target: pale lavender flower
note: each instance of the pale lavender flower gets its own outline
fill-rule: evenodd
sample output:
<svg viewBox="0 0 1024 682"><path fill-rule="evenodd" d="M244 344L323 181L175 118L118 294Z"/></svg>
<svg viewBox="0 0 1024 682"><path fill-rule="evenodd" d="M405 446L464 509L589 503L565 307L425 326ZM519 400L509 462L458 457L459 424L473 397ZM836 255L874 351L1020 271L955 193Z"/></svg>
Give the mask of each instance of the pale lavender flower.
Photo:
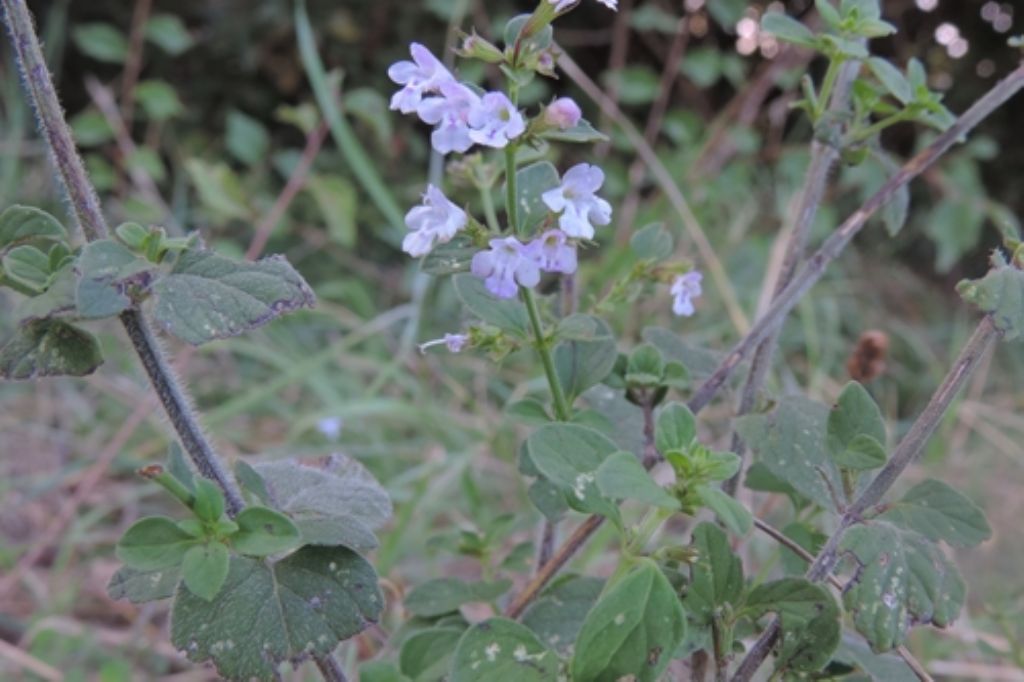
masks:
<svg viewBox="0 0 1024 682"><path fill-rule="evenodd" d="M440 85L441 96L424 99L420 104L417 110L421 119L428 124L439 126L432 133L431 142L434 149L443 155L454 151L462 153L468 150L473 143L468 122L470 113L481 99L467 87L454 81Z"/></svg>
<svg viewBox="0 0 1024 682"><path fill-rule="evenodd" d="M342 431L343 423L342 417L327 417L319 419L317 423L317 429L328 439L334 441L338 440Z"/></svg>
<svg viewBox="0 0 1024 682"><path fill-rule="evenodd" d="M471 273L484 280L486 288L497 297L506 299L515 297L518 289L517 285L528 287L536 286L540 278L540 270L528 248L513 237L490 239L490 249L476 253L471 261Z"/></svg>
<svg viewBox="0 0 1024 682"><path fill-rule="evenodd" d="M604 172L596 166L582 163L573 167L563 176L560 186L542 194L542 201L553 211L559 214L559 226L566 235L573 238L592 239L594 235L594 225L606 225L610 223L612 209L609 203L594 194L604 182Z"/></svg>
<svg viewBox="0 0 1024 682"><path fill-rule="evenodd" d="M462 351L469 342L469 336L465 334L457 334L445 333L443 340L448 350L453 353L458 353Z"/></svg>
<svg viewBox="0 0 1024 682"><path fill-rule="evenodd" d="M568 243L565 233L557 229L547 231L528 245L528 249L542 271L566 274L571 274L577 270L577 251L574 245Z"/></svg>
<svg viewBox="0 0 1024 682"><path fill-rule="evenodd" d="M482 96L474 105L469 114L468 121L470 129L469 136L472 141L492 148L505 148L510 141L523 134L527 128L521 114L506 95L500 92L489 92Z"/></svg>
<svg viewBox="0 0 1024 682"><path fill-rule="evenodd" d="M418 43L411 43L410 51L414 61L398 61L388 69L388 74L391 79L404 87L393 95L389 108L407 114L415 112L420 104L424 94L435 92L445 83L454 81L454 77L434 55L424 46Z"/></svg>
<svg viewBox="0 0 1024 682"><path fill-rule="evenodd" d="M419 345L419 349L421 353L434 346L444 344L451 353L459 353L466 347L469 342L469 336L465 334L456 334L446 333L443 338L428 341Z"/></svg>
<svg viewBox="0 0 1024 682"><path fill-rule="evenodd" d="M673 307L674 314L687 317L693 315L695 311L693 299L702 296L702 274L696 270L687 273L676 276L672 281L670 292L674 296Z"/></svg>
<svg viewBox="0 0 1024 682"><path fill-rule="evenodd" d="M432 185L428 185L422 204L411 209L405 216L405 221L410 233L405 236L401 249L413 257L419 257L428 254L436 244L445 243L451 240L457 232L467 225L467 215L462 209L448 199L439 189Z"/></svg>
<svg viewBox="0 0 1024 682"><path fill-rule="evenodd" d="M555 100L544 110L544 121L548 124L563 130L576 126L580 121L582 114L580 107L571 99L567 97L563 97Z"/></svg>

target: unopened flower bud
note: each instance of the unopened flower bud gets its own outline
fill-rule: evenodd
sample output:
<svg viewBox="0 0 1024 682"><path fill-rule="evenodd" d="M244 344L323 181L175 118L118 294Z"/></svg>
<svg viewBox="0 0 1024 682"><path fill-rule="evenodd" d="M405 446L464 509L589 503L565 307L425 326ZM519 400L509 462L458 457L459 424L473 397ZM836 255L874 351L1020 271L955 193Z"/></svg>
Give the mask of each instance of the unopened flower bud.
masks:
<svg viewBox="0 0 1024 682"><path fill-rule="evenodd" d="M579 123L582 115L580 108L573 100L567 97L563 97L555 100L544 110L544 120L548 125L559 128L561 130L566 130L575 126Z"/></svg>
<svg viewBox="0 0 1024 682"><path fill-rule="evenodd" d="M480 36L474 31L472 34L464 35L462 44L456 52L461 57L472 59L478 59L485 62L495 64L502 63L505 59L503 52L496 46Z"/></svg>

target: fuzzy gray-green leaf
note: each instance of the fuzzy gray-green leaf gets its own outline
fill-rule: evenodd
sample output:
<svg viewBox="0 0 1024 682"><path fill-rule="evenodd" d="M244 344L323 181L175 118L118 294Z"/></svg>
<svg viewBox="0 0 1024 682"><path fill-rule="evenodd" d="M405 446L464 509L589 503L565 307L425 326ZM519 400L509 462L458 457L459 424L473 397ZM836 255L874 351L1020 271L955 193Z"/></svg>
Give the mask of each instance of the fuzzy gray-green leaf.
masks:
<svg viewBox="0 0 1024 682"><path fill-rule="evenodd" d="M355 552L341 547L306 547L274 564L242 556L232 556L226 580L213 601L206 601L180 586L175 598L171 620L171 641L194 662L212 661L221 676L229 680L276 680L278 663L303 656L328 654L342 641L359 633L379 619L384 603L373 567Z"/></svg>
<svg viewBox="0 0 1024 682"><path fill-rule="evenodd" d="M318 545L343 545L359 550L371 550L378 544L373 531L385 523L391 516L392 508L389 496L369 471L356 460L342 456L333 456L323 469L305 465L295 461L281 461L257 464L248 473L258 475L263 485L262 494L266 495L268 505L288 515L301 532L304 543ZM252 481L249 485L259 485L260 481Z"/></svg>
<svg viewBox="0 0 1024 682"><path fill-rule="evenodd" d="M282 256L274 256L252 263L233 260L205 250L188 250L180 255L171 272L156 282L152 289L156 299L153 315L163 328L184 341L194 345L238 335L264 324L287 312L315 305L315 296L305 281Z"/></svg>

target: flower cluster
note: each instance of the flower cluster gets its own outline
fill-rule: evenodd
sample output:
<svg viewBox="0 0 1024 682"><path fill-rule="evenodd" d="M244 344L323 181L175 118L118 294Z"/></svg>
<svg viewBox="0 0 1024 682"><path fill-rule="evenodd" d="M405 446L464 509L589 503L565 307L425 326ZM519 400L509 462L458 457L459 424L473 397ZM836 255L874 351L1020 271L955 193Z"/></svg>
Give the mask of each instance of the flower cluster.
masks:
<svg viewBox="0 0 1024 682"><path fill-rule="evenodd" d="M596 228L612 223L612 206L598 194L605 181L604 171L595 165L579 163L558 176L555 170L549 187L533 187L529 205L548 210L538 221L535 207L530 222L534 233L526 237L512 214L506 230L499 229L492 211L488 230L434 185L428 185L421 204L411 209L404 218L409 231L401 248L412 257L422 257L466 231L465 241L482 247L471 257L470 270L493 296L503 299L516 298L521 290L537 287L544 272L567 276L577 271L579 243L595 240ZM433 127L431 145L439 154L464 153L475 145L506 150L506 182L515 181L514 152L524 145L535 145L546 136L570 135L578 140L582 130L600 137L582 118L580 106L567 96L550 101L533 119L526 116L507 93L497 91L486 92L459 80L428 48L416 42L410 48L412 60L394 63L387 73L401 88L392 96L390 108L413 115ZM506 63L511 71L524 68L545 74L536 51L519 61L520 42L503 52L474 33L466 38L459 54L491 63ZM670 274L674 313L685 317L694 314L693 299L701 295L701 273ZM455 353L471 342L465 334L448 334L442 339L424 344L422 348L443 344ZM558 15L574 7L579 0L548 0ZM492 188L489 181L475 182L485 198ZM598 0L611 9L616 9L616 0ZM544 48L539 52L551 56L551 51Z"/></svg>
<svg viewBox="0 0 1024 682"><path fill-rule="evenodd" d="M523 116L503 92L488 92L481 95L469 86L459 82L428 48L418 43L412 43L410 50L413 61L401 61L391 66L388 72L390 78L396 83L403 86L392 98L390 108L407 114L416 113L424 123L436 126L431 137L432 148L443 154L454 152L465 153L475 144L502 149L527 130Z"/></svg>

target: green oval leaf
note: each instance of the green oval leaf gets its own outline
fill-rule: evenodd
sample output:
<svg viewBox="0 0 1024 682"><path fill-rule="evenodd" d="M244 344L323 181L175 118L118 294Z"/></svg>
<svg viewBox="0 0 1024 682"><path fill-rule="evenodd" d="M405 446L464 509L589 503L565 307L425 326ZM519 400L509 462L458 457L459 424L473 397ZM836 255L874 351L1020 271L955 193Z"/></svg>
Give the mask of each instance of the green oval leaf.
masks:
<svg viewBox="0 0 1024 682"><path fill-rule="evenodd" d="M680 508L680 502L655 482L636 456L631 453L621 451L612 454L602 462L596 473L596 483L601 494L608 498L620 500L633 500L666 509L675 510Z"/></svg>
<svg viewBox="0 0 1024 682"><path fill-rule="evenodd" d="M223 516L225 507L224 497L219 487L209 479L201 478L196 481L192 508L197 517L203 521L210 523L218 521Z"/></svg>
<svg viewBox="0 0 1024 682"><path fill-rule="evenodd" d="M653 561L644 560L636 570L611 587L589 613L578 638L572 663L572 673L574 682L589 682L621 679L625 677L641 682L655 682L666 669L676 648L685 635L686 624L683 610L676 592Z"/></svg>
<svg viewBox="0 0 1024 682"><path fill-rule="evenodd" d="M167 517L146 517L131 525L118 542L115 553L119 559L131 568L146 571L176 566L180 564L186 552L196 544L196 539L178 527L174 520Z"/></svg>
<svg viewBox="0 0 1024 682"><path fill-rule="evenodd" d="M48 241L65 241L68 237L66 229L55 217L40 209L33 207L18 205L12 205L0 213L0 252L11 247L39 240Z"/></svg>
<svg viewBox="0 0 1024 682"><path fill-rule="evenodd" d="M934 541L944 541L955 547L969 547L974 546L990 538L992 532L982 510L968 498L942 481L928 479L914 486L897 502L891 505L880 517L904 528L915 531Z"/></svg>
<svg viewBox="0 0 1024 682"><path fill-rule="evenodd" d="M655 445L662 454L672 451L680 451L688 449L696 436L696 429L695 418L689 408L679 402L670 402L661 409L656 420L655 431Z"/></svg>
<svg viewBox="0 0 1024 682"><path fill-rule="evenodd" d="M761 29L765 32L773 34L780 40L805 47L815 49L817 44L814 34L804 25L798 21L780 12L768 12L761 19Z"/></svg>
<svg viewBox="0 0 1024 682"><path fill-rule="evenodd" d="M493 618L476 625L465 632L457 647L452 662L450 682L557 682L560 662L556 654L542 644L528 628L513 621L502 618Z"/></svg>
<svg viewBox="0 0 1024 682"><path fill-rule="evenodd" d="M231 537L232 546L238 553L254 556L265 556L291 550L298 546L302 539L299 529L287 516L266 507L250 506L241 511L235 518L239 530Z"/></svg>
<svg viewBox="0 0 1024 682"><path fill-rule="evenodd" d="M15 335L0 350L0 376L6 379L22 380L50 376L85 376L92 373L102 364L103 360L98 341L92 334L75 326L56 320L42 320L31 322L18 328Z"/></svg>
<svg viewBox="0 0 1024 682"><path fill-rule="evenodd" d="M501 580L493 582L469 582L454 578L440 578L425 582L412 590L405 598L405 606L413 615L424 617L435 617L456 611L464 604L472 602L489 602L499 597L511 588L511 581Z"/></svg>
<svg viewBox="0 0 1024 682"><path fill-rule="evenodd" d="M529 321L525 306L517 299L506 300L497 298L488 292L482 280L472 275L457 275L453 279L456 294L466 307L475 315L485 322L520 336L526 336L529 328Z"/></svg>
<svg viewBox="0 0 1024 682"><path fill-rule="evenodd" d="M229 568L230 555L226 546L219 542L210 542L205 544L192 547L185 553L181 566L181 573L184 585L193 594L207 601L211 601L218 593L226 580Z"/></svg>
<svg viewBox="0 0 1024 682"><path fill-rule="evenodd" d="M748 595L743 612L755 619L769 612L777 613L781 622L781 643L776 660L777 668L808 672L818 671L828 663L839 644L841 635L840 611L837 604L826 588L812 583L803 578L786 578L757 586Z"/></svg>

